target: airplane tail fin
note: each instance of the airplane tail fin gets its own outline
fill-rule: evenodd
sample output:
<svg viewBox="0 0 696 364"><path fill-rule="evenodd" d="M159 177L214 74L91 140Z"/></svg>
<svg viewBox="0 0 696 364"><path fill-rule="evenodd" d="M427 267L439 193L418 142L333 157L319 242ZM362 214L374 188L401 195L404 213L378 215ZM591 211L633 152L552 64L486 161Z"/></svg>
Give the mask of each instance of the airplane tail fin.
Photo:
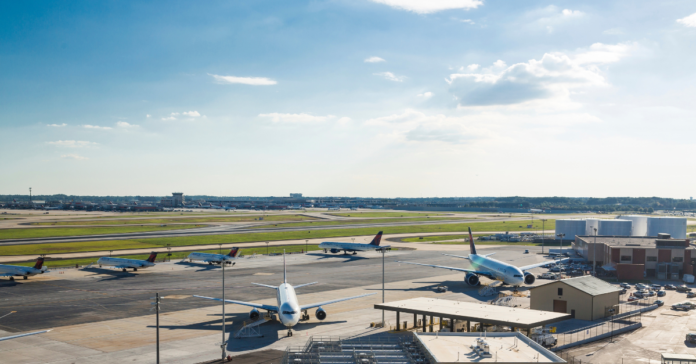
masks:
<svg viewBox="0 0 696 364"><path fill-rule="evenodd" d="M148 262L153 263L155 262L156 257L158 253L156 252L151 252L151 253L147 260Z"/></svg>
<svg viewBox="0 0 696 364"><path fill-rule="evenodd" d="M228 256L235 258L238 256L240 249L237 247L233 247L229 253Z"/></svg>
<svg viewBox="0 0 696 364"><path fill-rule="evenodd" d="M475 245L471 229L470 227L468 228L469 232L469 236L470 250L470 254L477 254L476 251Z"/></svg>
<svg viewBox="0 0 696 364"><path fill-rule="evenodd" d="M36 262L33 268L35 269L39 269L39 271L42 267L44 262L44 257L39 257Z"/></svg>
<svg viewBox="0 0 696 364"><path fill-rule="evenodd" d="M380 230L376 236L375 236L370 244L371 245L379 246L381 241L381 239L383 232L381 231Z"/></svg>
<svg viewBox="0 0 696 364"><path fill-rule="evenodd" d="M284 272L284 283L287 283L287 277L286 262L285 249L283 253Z"/></svg>

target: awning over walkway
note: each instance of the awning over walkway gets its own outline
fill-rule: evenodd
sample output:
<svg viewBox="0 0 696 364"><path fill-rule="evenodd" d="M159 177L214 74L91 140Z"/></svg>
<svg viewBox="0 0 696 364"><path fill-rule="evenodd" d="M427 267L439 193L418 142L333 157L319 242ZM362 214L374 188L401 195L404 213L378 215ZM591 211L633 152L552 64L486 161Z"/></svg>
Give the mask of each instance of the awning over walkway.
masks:
<svg viewBox="0 0 696 364"><path fill-rule="evenodd" d="M422 315L477 322L485 324L508 326L523 329L529 329L569 319L572 318L570 314L492 305L484 303L473 303L421 297L417 298L374 305L375 309Z"/></svg>

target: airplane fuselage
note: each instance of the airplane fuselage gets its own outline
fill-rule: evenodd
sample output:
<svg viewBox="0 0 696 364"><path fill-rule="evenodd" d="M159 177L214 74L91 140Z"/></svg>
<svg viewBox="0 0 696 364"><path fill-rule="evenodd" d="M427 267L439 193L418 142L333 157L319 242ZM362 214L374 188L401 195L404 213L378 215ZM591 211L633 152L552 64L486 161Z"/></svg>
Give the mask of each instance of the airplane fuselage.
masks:
<svg viewBox="0 0 696 364"><path fill-rule="evenodd" d="M352 243L332 242L322 242L319 246L320 249L325 249L329 250L332 249L344 251L367 251L376 250L382 248L386 248L385 246L381 246L368 244Z"/></svg>
<svg viewBox="0 0 696 364"><path fill-rule="evenodd" d="M12 274L15 276L31 276L43 273L40 269L36 269L31 267L27 267L12 265L0 265L0 274L4 273L7 274Z"/></svg>
<svg viewBox="0 0 696 364"><path fill-rule="evenodd" d="M288 328L291 328L299 322L301 314L299 304L295 292L294 287L288 283L282 283L277 290L277 306L280 312L277 312L279 321Z"/></svg>
<svg viewBox="0 0 696 364"><path fill-rule="evenodd" d="M102 265L122 267L133 268L145 268L154 266L155 264L145 260L141 260L121 258L107 257L103 257L98 260L97 264Z"/></svg>
<svg viewBox="0 0 696 364"><path fill-rule="evenodd" d="M476 270L483 271L488 271L495 279L512 286L521 286L524 282L524 274L522 270L513 265L499 261L495 259L481 256L476 254L470 254L469 259Z"/></svg>
<svg viewBox="0 0 696 364"><path fill-rule="evenodd" d="M193 252L187 257L189 260L193 260L209 262L214 262L218 263L224 261L231 261L235 259L235 258L228 255L222 254L207 253Z"/></svg>

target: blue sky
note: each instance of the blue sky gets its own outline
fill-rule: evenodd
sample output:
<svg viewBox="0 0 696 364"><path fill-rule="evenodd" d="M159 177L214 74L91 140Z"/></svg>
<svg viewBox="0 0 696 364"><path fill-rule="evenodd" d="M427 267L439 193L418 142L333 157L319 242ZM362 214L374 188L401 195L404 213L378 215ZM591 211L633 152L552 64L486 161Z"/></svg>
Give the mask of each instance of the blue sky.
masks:
<svg viewBox="0 0 696 364"><path fill-rule="evenodd" d="M25 193L30 186L38 193L117 195L164 195L176 190L191 194L279 196L298 191L307 195L409 197L432 196L645 196L686 197L693 196L691 156L696 108L693 98L696 87L696 4L692 1L590 1L338 0L334 1L276 1L2 2L0 6L0 164L3 175L0 193Z"/></svg>

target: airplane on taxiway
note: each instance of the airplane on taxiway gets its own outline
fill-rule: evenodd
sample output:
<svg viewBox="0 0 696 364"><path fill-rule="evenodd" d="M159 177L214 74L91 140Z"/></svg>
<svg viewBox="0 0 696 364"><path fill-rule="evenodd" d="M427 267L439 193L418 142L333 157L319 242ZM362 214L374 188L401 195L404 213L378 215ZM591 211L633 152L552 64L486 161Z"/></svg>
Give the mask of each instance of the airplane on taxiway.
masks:
<svg viewBox="0 0 696 364"><path fill-rule="evenodd" d="M19 277L20 276L26 279L30 276L44 273L48 271L47 267L43 267L44 259L43 257L39 257L33 267L22 266L12 265L0 265L0 277L9 277L9 281L14 281L15 276Z"/></svg>
<svg viewBox="0 0 696 364"><path fill-rule="evenodd" d="M381 239L383 231L380 231L373 239L369 244L356 243L338 242L323 242L319 244L319 248L324 250L325 253L329 251L334 254L338 253L343 251L346 255L349 251L356 255L358 251L367 251L374 250L389 249L391 246L380 246Z"/></svg>
<svg viewBox="0 0 696 364"><path fill-rule="evenodd" d="M314 282L293 286L287 282L287 270L284 253L283 257L284 263L284 282L279 286L274 286L256 283L252 284L277 290L276 298L277 300L277 306L253 303L227 299L223 300L230 303L253 307L249 315L252 320L258 319L260 315L258 309L263 309L270 313L277 313L279 321L288 328L288 336L292 336L292 328L299 322L301 318L308 319L307 309L317 308L315 315L317 319L323 320L327 317L327 313L321 306L364 297L376 294L372 293L356 296L326 301L312 304L304 305L299 305L295 292L295 288L305 287L319 282ZM202 298L211 300L222 301L222 299L194 295L194 297Z"/></svg>
<svg viewBox="0 0 696 364"><path fill-rule="evenodd" d="M518 287L524 284L532 285L535 281L535 275L526 271L534 268L546 265L550 263L555 263L560 261L547 261L519 267L488 257L496 253L485 254L481 255L477 254L471 230L469 227L470 253L468 256L461 256L449 254L443 254L443 255L466 259L470 260L474 269L459 268L410 262L398 261L400 263L411 264L452 270L455 271L467 272L464 281L471 286L480 286L480 276L499 281L503 283L514 287Z"/></svg>
<svg viewBox="0 0 696 364"><path fill-rule="evenodd" d="M195 260L210 264L221 264L223 261L227 264L236 264L231 260L236 260L239 254L240 249L236 247L233 247L228 254L218 254L210 253L194 252L190 253L187 259L192 262Z"/></svg>
<svg viewBox="0 0 696 364"><path fill-rule="evenodd" d="M131 268L136 271L140 268L145 268L154 266L155 259L158 253L156 252L152 252L147 260L129 259L125 258L105 257L101 257L97 262L100 266L104 265L109 266L113 266L126 272L127 268Z"/></svg>

